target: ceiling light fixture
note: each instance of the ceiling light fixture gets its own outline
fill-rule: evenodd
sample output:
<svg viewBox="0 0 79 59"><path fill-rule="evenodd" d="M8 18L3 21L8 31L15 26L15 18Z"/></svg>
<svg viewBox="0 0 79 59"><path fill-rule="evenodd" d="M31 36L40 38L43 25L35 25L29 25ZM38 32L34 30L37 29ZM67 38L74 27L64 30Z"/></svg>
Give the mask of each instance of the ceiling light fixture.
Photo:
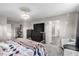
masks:
<svg viewBox="0 0 79 59"><path fill-rule="evenodd" d="M26 20L30 18L30 15L26 14L22 14L21 17Z"/></svg>
<svg viewBox="0 0 79 59"><path fill-rule="evenodd" d="M25 7L21 7L20 9L22 13L21 17L25 20L29 19L30 18L29 11L30 13L30 9Z"/></svg>

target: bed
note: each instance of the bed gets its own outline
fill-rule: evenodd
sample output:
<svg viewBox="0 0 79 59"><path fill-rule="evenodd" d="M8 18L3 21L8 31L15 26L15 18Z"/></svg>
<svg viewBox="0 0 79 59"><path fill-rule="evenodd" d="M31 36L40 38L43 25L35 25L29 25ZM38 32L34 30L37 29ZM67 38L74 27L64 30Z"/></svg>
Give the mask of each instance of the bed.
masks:
<svg viewBox="0 0 79 59"><path fill-rule="evenodd" d="M18 38L16 39L5 41L0 42L0 56L46 56L47 54L45 47L42 43L39 43L28 39Z"/></svg>

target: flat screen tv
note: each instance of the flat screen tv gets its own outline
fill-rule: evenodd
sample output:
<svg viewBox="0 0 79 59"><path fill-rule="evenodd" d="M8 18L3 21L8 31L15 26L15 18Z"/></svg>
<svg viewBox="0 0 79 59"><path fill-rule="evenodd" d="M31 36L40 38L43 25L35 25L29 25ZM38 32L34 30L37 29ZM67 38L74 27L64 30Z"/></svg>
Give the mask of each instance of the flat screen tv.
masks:
<svg viewBox="0 0 79 59"><path fill-rule="evenodd" d="M39 24L34 24L33 26L35 31L44 32L44 25L46 24L42 23L37 23Z"/></svg>

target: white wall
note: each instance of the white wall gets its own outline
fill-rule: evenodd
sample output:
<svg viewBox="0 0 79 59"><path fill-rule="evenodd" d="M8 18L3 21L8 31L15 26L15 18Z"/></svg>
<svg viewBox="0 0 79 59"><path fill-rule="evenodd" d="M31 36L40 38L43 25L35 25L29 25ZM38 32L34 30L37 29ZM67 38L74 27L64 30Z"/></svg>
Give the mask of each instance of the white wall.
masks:
<svg viewBox="0 0 79 59"><path fill-rule="evenodd" d="M11 37L11 27L10 29L11 25L9 24L7 24L7 17L1 16L0 17L0 41L8 39L12 38Z"/></svg>

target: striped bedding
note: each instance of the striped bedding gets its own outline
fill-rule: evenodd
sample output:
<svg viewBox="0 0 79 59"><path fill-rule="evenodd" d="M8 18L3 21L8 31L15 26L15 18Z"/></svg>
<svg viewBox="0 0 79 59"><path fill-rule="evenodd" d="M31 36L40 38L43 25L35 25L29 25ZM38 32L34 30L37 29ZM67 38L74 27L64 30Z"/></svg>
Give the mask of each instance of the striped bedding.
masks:
<svg viewBox="0 0 79 59"><path fill-rule="evenodd" d="M28 43L24 45L20 44L21 39L20 41L13 41L13 40L10 40L5 42L0 42L0 55L2 55L2 56L46 56L48 54L46 53L44 46L40 45L39 43L38 45L36 44L37 42L35 42L33 43L33 41L32 42L30 41L31 43L30 43L26 40ZM35 43L37 46L36 47L34 46L34 47L31 47L32 46L32 44L34 44ZM19 42L19 43L18 42ZM23 42L22 43L23 43ZM32 43L32 44L31 44ZM30 45L29 45L30 44Z"/></svg>

